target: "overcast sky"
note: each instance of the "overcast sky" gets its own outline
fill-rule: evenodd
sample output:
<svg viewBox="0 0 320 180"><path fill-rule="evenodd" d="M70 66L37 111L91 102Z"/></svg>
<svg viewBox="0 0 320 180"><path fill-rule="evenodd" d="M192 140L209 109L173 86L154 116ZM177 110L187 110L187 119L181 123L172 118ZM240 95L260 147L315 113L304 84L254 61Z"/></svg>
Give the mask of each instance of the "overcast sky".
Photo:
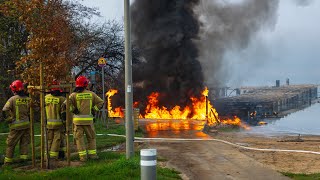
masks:
<svg viewBox="0 0 320 180"><path fill-rule="evenodd" d="M300 6L293 2L298 0L280 0L277 23L273 29L263 30L254 38L248 48L240 52L230 52L226 54L225 58L229 65L228 67L232 70L230 76L230 81L227 83L231 86L262 85L274 85L276 79L280 79L282 85L288 77L292 84L300 84L305 83L320 84L320 22L320 0L308 0L312 2L306 6ZM83 4L92 7L98 7L103 17L96 21L118 20L123 21L123 0L84 0Z"/></svg>

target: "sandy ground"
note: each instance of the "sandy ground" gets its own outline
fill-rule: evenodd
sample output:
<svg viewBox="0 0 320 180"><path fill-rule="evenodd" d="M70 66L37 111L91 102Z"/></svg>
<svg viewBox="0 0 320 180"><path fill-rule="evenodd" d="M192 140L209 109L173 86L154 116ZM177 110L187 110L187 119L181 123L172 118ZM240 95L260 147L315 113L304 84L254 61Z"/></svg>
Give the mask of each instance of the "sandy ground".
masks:
<svg viewBox="0 0 320 180"><path fill-rule="evenodd" d="M320 173L320 136L276 136L272 137L260 136L250 134L240 133L219 133L212 137L226 140L235 143L241 144L250 147L270 149L282 149L299 150L312 151L319 152L319 154L301 153L287 152L276 152L256 151L239 149L239 153L240 152L275 170L282 172L301 173L307 174L316 173Z"/></svg>
<svg viewBox="0 0 320 180"><path fill-rule="evenodd" d="M183 179L289 179L279 172L303 173L307 174L314 173L320 173L320 155L303 153L283 152L274 152L247 150L217 141L197 141L193 140L183 141L175 141L159 140L148 142L148 148L157 148L158 156L167 160L159 164L172 168L182 173ZM217 132L208 134L208 139L212 138L225 140L236 144L254 148L302 150L313 151L320 151L320 136L285 136L271 137L261 136L237 132Z"/></svg>

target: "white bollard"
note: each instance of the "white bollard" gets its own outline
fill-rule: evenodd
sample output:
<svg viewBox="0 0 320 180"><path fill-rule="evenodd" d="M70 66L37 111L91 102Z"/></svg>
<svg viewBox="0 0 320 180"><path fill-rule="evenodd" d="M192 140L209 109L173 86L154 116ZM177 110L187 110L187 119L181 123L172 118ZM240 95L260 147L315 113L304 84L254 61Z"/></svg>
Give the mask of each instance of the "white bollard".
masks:
<svg viewBox="0 0 320 180"><path fill-rule="evenodd" d="M156 156L156 149L141 149L140 152L141 161L140 159L141 171L141 180L156 180L156 167L157 163Z"/></svg>

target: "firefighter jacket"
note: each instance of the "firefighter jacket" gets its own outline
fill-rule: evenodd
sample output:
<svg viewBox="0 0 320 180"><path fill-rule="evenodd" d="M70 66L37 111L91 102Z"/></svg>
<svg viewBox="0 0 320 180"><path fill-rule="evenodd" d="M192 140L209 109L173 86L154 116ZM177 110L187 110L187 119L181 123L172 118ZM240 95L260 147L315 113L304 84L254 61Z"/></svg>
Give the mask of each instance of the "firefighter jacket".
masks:
<svg viewBox="0 0 320 180"><path fill-rule="evenodd" d="M14 95L7 101L2 110L3 111L9 116L6 119L6 120L9 124L10 129L20 130L22 129L26 129L30 127L29 125L30 125L29 119L30 103L31 102L29 97L25 96Z"/></svg>
<svg viewBox="0 0 320 180"><path fill-rule="evenodd" d="M60 115L61 113L61 109L62 105L65 100L65 98L61 96L54 96L51 94L49 94L45 96L45 105L47 121L47 128L50 129L58 129L63 126L63 122Z"/></svg>
<svg viewBox="0 0 320 180"><path fill-rule="evenodd" d="M78 112L73 115L73 123L76 125L89 125L93 124L93 119L92 110L98 111L98 110L102 108L104 103L102 99L93 92L91 91L85 90L81 92L75 92L70 95L70 111L72 112L76 112L73 110L77 109Z"/></svg>

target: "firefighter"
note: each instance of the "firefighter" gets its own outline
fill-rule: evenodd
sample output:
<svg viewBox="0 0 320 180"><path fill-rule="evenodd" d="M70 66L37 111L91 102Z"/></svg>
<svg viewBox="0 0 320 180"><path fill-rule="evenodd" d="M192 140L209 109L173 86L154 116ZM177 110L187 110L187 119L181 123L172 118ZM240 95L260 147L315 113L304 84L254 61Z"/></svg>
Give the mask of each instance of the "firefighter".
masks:
<svg viewBox="0 0 320 180"><path fill-rule="evenodd" d="M64 158L65 146L64 142L65 136L65 116L61 114L61 108L65 99L66 98L62 96L62 90L59 88L52 88L49 94L45 96L45 106L47 122L47 126L48 132L47 130L48 140L48 146L50 158L55 160L58 159L58 158L60 154L60 158ZM53 80L52 85L58 85L60 84L57 80Z"/></svg>
<svg viewBox="0 0 320 180"><path fill-rule="evenodd" d="M13 162L14 150L17 143L19 142L20 146L20 157L21 161L26 161L28 158L28 149L30 142L30 123L29 118L30 98L25 95L24 86L21 80L16 80L11 83L10 88L14 95L7 101L2 110L3 119L9 123L9 127L10 129L9 134L6 141L7 145L5 158L4 161L4 165L11 164Z"/></svg>
<svg viewBox="0 0 320 180"><path fill-rule="evenodd" d="M88 158L93 159L98 159L96 148L96 140L94 126L93 122L94 118L91 111L97 111L102 108L104 103L102 99L93 92L86 89L90 81L84 76L79 76L76 80L76 88L74 92L70 96L70 111L73 112L73 121L74 129L73 133L76 143L80 159L80 161L86 161L88 153ZM88 143L87 148L87 152L84 140L84 134L86 134L87 142Z"/></svg>

